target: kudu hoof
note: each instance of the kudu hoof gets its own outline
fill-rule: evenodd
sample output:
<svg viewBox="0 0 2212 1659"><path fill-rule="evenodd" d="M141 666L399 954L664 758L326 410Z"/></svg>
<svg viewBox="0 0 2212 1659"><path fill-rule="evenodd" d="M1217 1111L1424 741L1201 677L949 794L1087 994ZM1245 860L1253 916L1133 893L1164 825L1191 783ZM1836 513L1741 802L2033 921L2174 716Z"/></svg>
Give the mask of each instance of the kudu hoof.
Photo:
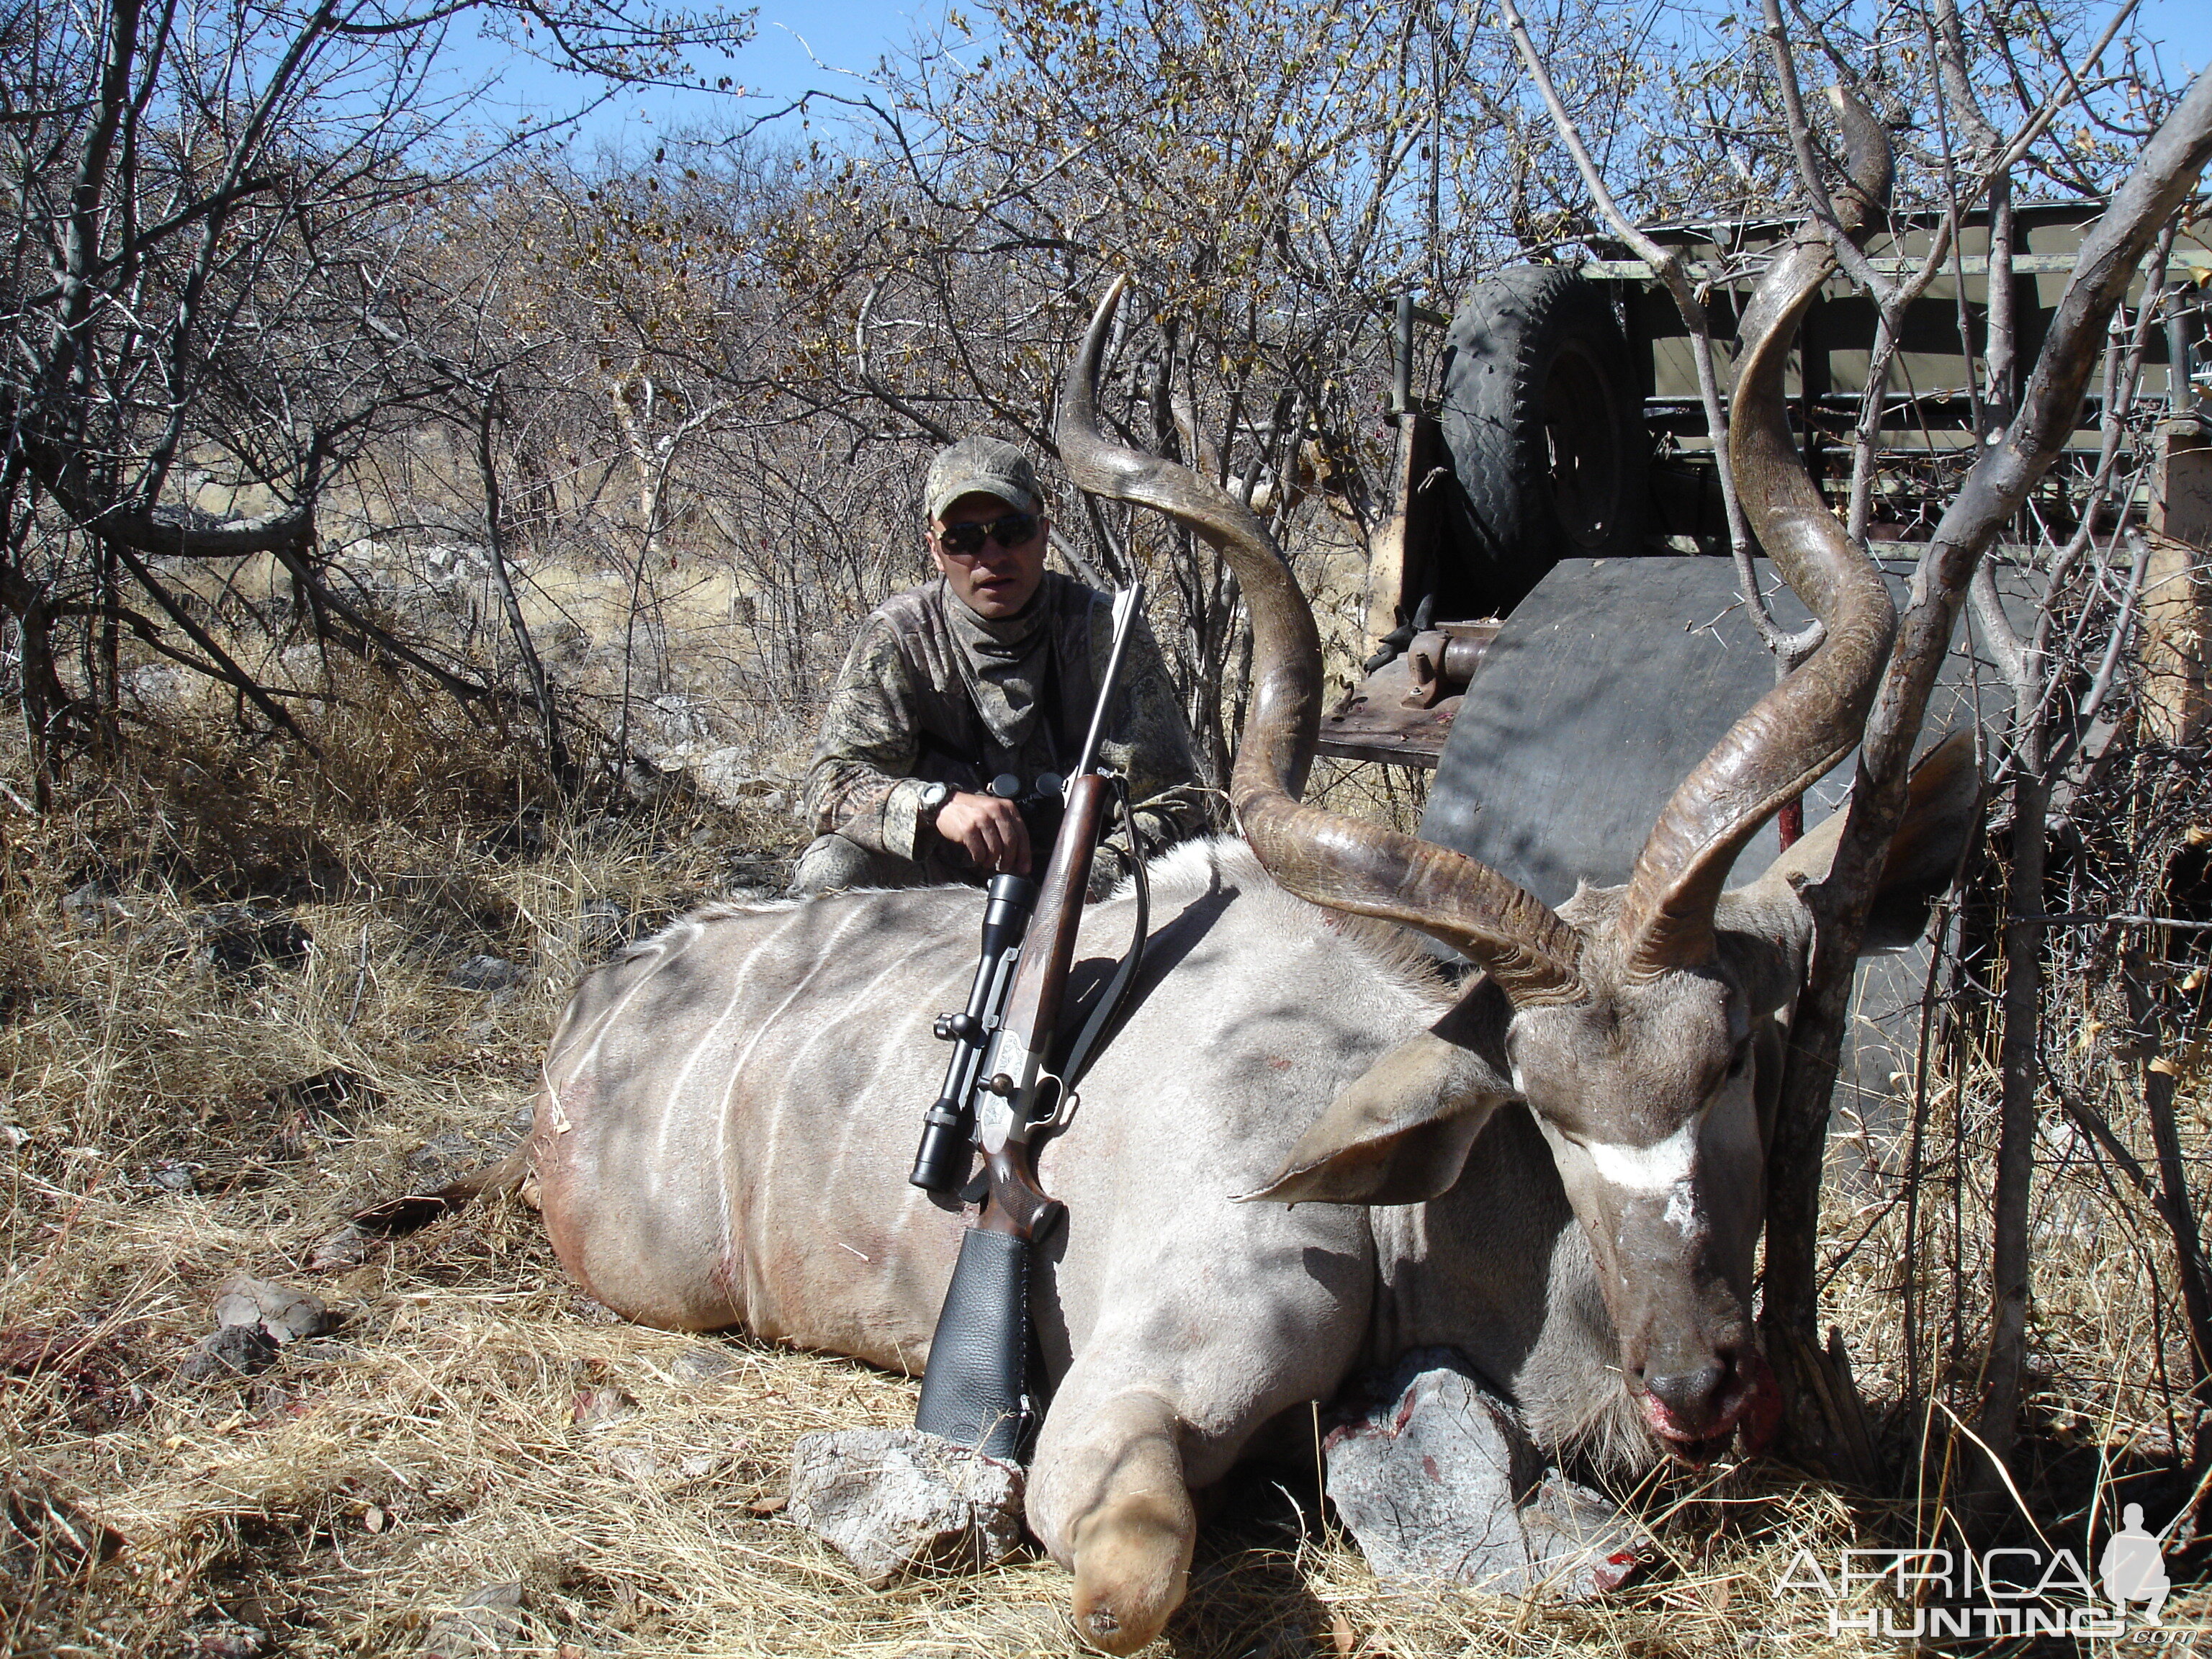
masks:
<svg viewBox="0 0 2212 1659"><path fill-rule="evenodd" d="M1159 1633L1173 1607L1155 1610L1140 1618L1122 1612L1102 1601L1085 1606L1085 1598L1079 1595L1074 1612L1075 1625L1081 1638L1089 1646L1109 1655L1128 1655L1144 1647Z"/></svg>
<svg viewBox="0 0 2212 1659"><path fill-rule="evenodd" d="M1119 1655L1134 1652L1156 1638L1185 1596L1194 1527L1188 1504L1158 1504L1139 1497L1116 1504L1085 1527L1075 1556L1074 1623L1084 1641L1103 1652Z"/></svg>

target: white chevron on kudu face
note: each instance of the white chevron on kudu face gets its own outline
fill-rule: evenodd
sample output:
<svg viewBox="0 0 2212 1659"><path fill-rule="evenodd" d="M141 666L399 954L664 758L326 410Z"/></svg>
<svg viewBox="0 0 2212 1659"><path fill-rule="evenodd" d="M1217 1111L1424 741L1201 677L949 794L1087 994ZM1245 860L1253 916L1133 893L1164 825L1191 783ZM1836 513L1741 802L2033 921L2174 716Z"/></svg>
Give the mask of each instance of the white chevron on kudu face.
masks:
<svg viewBox="0 0 2212 1659"><path fill-rule="evenodd" d="M1668 1192L1688 1183L1694 1164L1698 1133L1704 1120L1702 1113L1661 1140L1643 1147L1599 1141L1589 1143L1585 1148L1600 1177L1631 1193Z"/></svg>

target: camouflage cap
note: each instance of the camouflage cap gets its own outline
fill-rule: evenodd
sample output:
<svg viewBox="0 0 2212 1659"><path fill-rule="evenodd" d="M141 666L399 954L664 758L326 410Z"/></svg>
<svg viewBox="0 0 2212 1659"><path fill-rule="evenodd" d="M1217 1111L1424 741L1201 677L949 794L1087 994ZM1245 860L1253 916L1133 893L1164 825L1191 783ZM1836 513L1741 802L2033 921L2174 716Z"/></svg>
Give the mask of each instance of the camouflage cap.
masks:
<svg viewBox="0 0 2212 1659"><path fill-rule="evenodd" d="M935 522L960 497L975 492L992 495L1020 511L1031 514L1042 513L1042 495L1033 465L1024 451L1016 444L982 435L973 435L957 441L938 453L926 482L925 500L927 518Z"/></svg>

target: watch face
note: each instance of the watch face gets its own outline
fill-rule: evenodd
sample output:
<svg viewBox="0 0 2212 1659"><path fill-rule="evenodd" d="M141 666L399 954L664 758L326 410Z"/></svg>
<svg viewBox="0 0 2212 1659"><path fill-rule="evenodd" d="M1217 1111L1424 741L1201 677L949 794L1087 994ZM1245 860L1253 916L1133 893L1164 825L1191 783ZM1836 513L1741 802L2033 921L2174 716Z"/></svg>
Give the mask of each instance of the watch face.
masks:
<svg viewBox="0 0 2212 1659"><path fill-rule="evenodd" d="M948 802L952 793L950 786L942 782L933 782L926 787L921 796L921 805L923 811L933 816Z"/></svg>

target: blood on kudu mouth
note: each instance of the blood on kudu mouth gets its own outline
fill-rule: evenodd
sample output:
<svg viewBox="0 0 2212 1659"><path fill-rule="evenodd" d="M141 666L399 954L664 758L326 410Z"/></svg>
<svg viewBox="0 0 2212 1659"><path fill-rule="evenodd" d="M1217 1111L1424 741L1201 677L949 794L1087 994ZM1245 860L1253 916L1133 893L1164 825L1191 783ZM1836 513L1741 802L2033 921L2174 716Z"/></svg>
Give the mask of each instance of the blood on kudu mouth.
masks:
<svg viewBox="0 0 2212 1659"><path fill-rule="evenodd" d="M1697 1434L1687 1431L1657 1398L1646 1393L1638 1396L1647 1426L1671 1457L1691 1467L1702 1467L1719 1457L1739 1436L1745 1452L1754 1455L1766 1449L1779 1425L1782 1407L1779 1388L1771 1367L1760 1354L1749 1351L1737 1359L1730 1385L1723 1395L1717 1413L1719 1426L1709 1433Z"/></svg>

